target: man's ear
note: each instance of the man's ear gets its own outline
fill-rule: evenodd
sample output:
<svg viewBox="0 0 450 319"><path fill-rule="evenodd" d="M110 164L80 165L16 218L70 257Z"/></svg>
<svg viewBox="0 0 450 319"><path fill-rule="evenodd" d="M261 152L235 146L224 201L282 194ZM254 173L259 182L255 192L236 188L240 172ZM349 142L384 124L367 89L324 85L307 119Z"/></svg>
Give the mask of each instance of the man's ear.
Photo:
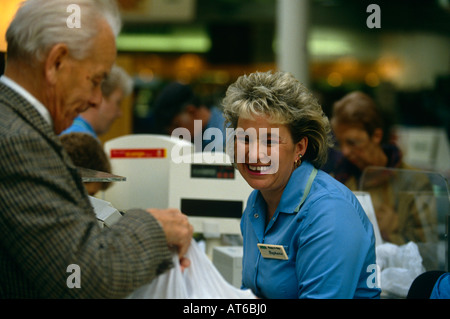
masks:
<svg viewBox="0 0 450 319"><path fill-rule="evenodd" d="M61 70L67 62L69 57L69 51L67 45L63 43L59 43L52 47L48 53L45 60L45 73L46 79L49 84L53 85L57 83L59 74Z"/></svg>

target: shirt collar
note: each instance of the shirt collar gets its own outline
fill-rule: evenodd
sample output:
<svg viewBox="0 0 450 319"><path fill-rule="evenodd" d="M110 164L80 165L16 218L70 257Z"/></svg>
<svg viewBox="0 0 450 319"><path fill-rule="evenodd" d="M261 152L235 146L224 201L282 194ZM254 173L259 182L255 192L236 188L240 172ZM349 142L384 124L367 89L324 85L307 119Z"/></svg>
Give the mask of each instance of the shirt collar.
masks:
<svg viewBox="0 0 450 319"><path fill-rule="evenodd" d="M26 90L21 86L11 79L4 75L0 77L0 81L18 93L24 98L34 107L50 126L52 126L53 122L50 114L48 110L45 106Z"/></svg>
<svg viewBox="0 0 450 319"><path fill-rule="evenodd" d="M293 172L283 193L279 204L277 210L284 213L293 213L299 204L302 198L310 175L313 169L313 165L306 161L303 161L301 165L296 169Z"/></svg>
<svg viewBox="0 0 450 319"><path fill-rule="evenodd" d="M292 173L288 182L284 190L280 201L277 207L277 212L282 212L288 214L292 214L300 203L304 193L308 179L313 169L313 165L306 161L303 161L301 165L296 169ZM258 190L254 205L261 205L263 199L261 194Z"/></svg>

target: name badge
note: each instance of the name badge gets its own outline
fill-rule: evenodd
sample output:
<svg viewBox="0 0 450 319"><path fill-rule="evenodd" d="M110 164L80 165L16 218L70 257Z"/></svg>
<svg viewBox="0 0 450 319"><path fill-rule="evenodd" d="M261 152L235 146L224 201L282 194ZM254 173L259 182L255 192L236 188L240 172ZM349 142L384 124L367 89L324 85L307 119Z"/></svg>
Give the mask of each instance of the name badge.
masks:
<svg viewBox="0 0 450 319"><path fill-rule="evenodd" d="M277 245L261 244L257 244L263 258L274 259L284 260L288 260L288 257L284 248L282 245Z"/></svg>

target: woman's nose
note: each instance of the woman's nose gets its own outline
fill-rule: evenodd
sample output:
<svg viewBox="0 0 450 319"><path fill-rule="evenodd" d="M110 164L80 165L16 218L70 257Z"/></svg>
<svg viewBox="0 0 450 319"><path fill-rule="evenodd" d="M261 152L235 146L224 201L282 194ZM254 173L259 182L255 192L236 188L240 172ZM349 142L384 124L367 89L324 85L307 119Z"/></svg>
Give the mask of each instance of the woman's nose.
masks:
<svg viewBox="0 0 450 319"><path fill-rule="evenodd" d="M253 142L249 143L248 152L248 157L249 163L257 163L259 155L258 144L256 141L251 141Z"/></svg>

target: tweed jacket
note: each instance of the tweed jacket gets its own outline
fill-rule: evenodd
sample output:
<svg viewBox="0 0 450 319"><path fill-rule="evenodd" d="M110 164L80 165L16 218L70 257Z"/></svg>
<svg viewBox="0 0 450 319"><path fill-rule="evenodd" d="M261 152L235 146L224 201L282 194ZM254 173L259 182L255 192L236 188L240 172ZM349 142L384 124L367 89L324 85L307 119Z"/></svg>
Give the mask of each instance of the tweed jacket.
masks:
<svg viewBox="0 0 450 319"><path fill-rule="evenodd" d="M172 266L172 254L168 248L164 233L158 222L149 213L137 209L128 211L113 227L104 229L100 228L77 170L64 150L52 128L28 101L0 81L0 299L9 298L123 298L139 287L148 283L159 274ZM77 265L80 289L68 284L75 272L71 265Z"/></svg>

